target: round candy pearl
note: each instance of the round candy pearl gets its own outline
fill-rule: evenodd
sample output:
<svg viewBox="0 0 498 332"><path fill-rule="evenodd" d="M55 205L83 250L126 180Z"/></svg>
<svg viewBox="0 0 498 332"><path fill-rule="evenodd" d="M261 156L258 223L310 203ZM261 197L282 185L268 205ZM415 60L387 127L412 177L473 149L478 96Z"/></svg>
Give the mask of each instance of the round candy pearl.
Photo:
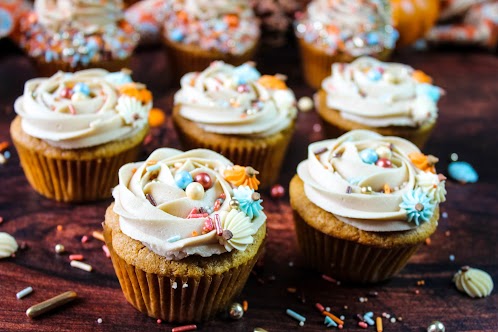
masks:
<svg viewBox="0 0 498 332"><path fill-rule="evenodd" d="M71 97L71 101L75 102L84 100L88 99L88 96L84 94L79 92L75 92Z"/></svg>
<svg viewBox="0 0 498 332"><path fill-rule="evenodd" d="M200 183L196 182L192 182L186 186L186 193L187 197L193 200L199 200L203 199L204 195L204 188Z"/></svg>
<svg viewBox="0 0 498 332"><path fill-rule="evenodd" d="M88 85L84 83L80 82L76 84L75 85L73 88L73 93L79 93L77 92L84 94L85 96L89 96L90 94L90 89Z"/></svg>
<svg viewBox="0 0 498 332"><path fill-rule="evenodd" d="M66 87L61 90L60 95L63 98L70 99L73 93L71 88L67 87Z"/></svg>
<svg viewBox="0 0 498 332"><path fill-rule="evenodd" d="M377 166L385 168L390 168L392 167L392 163L391 160L384 158L380 158L376 163Z"/></svg>
<svg viewBox="0 0 498 332"><path fill-rule="evenodd" d="M372 149L365 149L360 152L360 157L362 160L364 162L368 164L373 164L377 162L378 158L377 153Z"/></svg>
<svg viewBox="0 0 498 332"><path fill-rule="evenodd" d="M232 304L229 309L229 315L232 319L237 320L243 317L244 312L243 308L241 304L236 302Z"/></svg>
<svg viewBox="0 0 498 332"><path fill-rule="evenodd" d="M392 151L386 146L379 146L375 151L377 154L379 158L391 159L392 155Z"/></svg>
<svg viewBox="0 0 498 332"><path fill-rule="evenodd" d="M373 81L378 81L382 78L382 74L378 69L374 68L373 68L369 70L367 74L368 78Z"/></svg>
<svg viewBox="0 0 498 332"><path fill-rule="evenodd" d="M182 170L175 173L174 179L176 183L181 189L185 189L192 181L193 183L193 179L190 173L186 171Z"/></svg>
<svg viewBox="0 0 498 332"><path fill-rule="evenodd" d="M427 331L428 332L445 332L445 328L444 324L439 321L434 321L428 326Z"/></svg>
<svg viewBox="0 0 498 332"><path fill-rule="evenodd" d="M212 180L208 173L202 172L204 173L199 173L194 176L194 181L199 183L203 186L204 190L207 190L212 187Z"/></svg>
<svg viewBox="0 0 498 332"><path fill-rule="evenodd" d="M277 199L283 197L285 194L285 189L282 185L278 184L277 184L271 187L271 197Z"/></svg>

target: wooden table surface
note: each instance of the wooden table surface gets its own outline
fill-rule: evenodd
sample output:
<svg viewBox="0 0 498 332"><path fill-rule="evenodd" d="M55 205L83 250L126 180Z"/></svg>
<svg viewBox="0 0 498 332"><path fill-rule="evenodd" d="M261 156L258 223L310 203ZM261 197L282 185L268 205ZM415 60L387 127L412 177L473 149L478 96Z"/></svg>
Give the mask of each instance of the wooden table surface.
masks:
<svg viewBox="0 0 498 332"><path fill-rule="evenodd" d="M461 159L473 164L479 173L479 183L463 185L447 180L447 202L441 206L448 218L441 218L430 245L423 245L397 277L387 282L370 286L338 285L324 280L319 273L307 268L297 247L288 196L276 201L267 193L263 193L269 232L264 263L249 280L239 300L248 300L249 309L241 320L231 321L221 317L198 326L204 331L253 331L257 326L270 331L324 331L323 318L314 307L316 301L330 307L333 313L345 316L345 331L363 331L357 325L356 314L371 311L378 315L384 312L400 319L393 323L384 320L384 331L424 331L434 319L443 322L447 331L498 331L498 296L496 290L489 298L472 299L457 291L451 281L453 274L463 265L478 267L490 273L494 280L498 282L498 218L496 166L498 162L498 58L493 54L456 50L421 52L407 50L394 55L393 60L406 63L430 73L437 84L446 90L446 95L441 101L437 127L424 152L440 156L439 171L446 173L450 153L457 153ZM12 158L4 165L0 165L0 231L9 233L28 246L13 257L0 261L0 331L168 331L173 325L161 324L137 311L125 301L110 260L105 257L101 248L103 243L91 237L92 231L101 229L105 209L111 201L83 204L64 204L48 200L35 193L28 184L21 169L16 151L11 147ZM0 141L10 141L9 126L14 117L13 102L22 93L24 81L37 75L28 60L7 41L0 41ZM135 55L132 64L135 80L147 83L154 94L154 104L170 114L173 94L179 84L170 78L166 59L160 49L145 49ZM305 86L301 78L297 51L292 45L281 49L264 49L258 61L262 72L286 74L297 96L311 96L314 91ZM313 112L299 114L296 132L279 182L287 188L298 163L306 157L306 148L309 143L324 138L317 115ZM32 320L26 317L25 310L30 306L68 290L74 290L80 295L78 300L38 319ZM169 117L164 127L153 129L154 141L145 147L144 156L159 146L180 147ZM54 245L62 243L69 253L82 253L95 270L90 273L70 267L68 255L56 255ZM306 325L302 327L284 313L286 308L291 308L307 317ZM35 288L32 295L17 301L15 294L28 286ZM86 234L90 239L85 245L79 241ZM297 288L297 293L289 293L287 288ZM426 285L416 286L419 280L424 280ZM366 297L368 301L360 302L359 297Z"/></svg>

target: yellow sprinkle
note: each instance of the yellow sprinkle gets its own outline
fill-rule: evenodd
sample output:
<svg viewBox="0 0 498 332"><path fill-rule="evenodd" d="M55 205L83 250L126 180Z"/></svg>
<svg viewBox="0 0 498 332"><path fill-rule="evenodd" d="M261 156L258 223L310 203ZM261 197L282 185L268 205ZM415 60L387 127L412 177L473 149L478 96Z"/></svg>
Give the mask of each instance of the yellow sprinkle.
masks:
<svg viewBox="0 0 498 332"><path fill-rule="evenodd" d="M377 317L376 320L376 326L377 332L383 332L382 318L381 317Z"/></svg>

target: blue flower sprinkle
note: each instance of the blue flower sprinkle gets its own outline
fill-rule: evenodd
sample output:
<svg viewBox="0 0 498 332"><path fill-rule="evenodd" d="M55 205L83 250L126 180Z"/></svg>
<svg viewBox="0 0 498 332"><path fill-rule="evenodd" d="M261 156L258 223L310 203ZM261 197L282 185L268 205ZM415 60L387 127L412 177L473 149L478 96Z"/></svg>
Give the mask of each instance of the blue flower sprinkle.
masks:
<svg viewBox="0 0 498 332"><path fill-rule="evenodd" d="M407 192L402 196L402 202L399 206L406 211L407 217L409 222L415 223L417 226L424 222L428 222L432 216L434 212L435 205L431 203L431 199L423 192L421 188L417 188L417 189Z"/></svg>
<svg viewBox="0 0 498 332"><path fill-rule="evenodd" d="M420 84L418 84L416 88L417 95L425 95L431 99L435 102L436 102L440 99L441 93L439 88L430 84L424 83Z"/></svg>
<svg viewBox="0 0 498 332"><path fill-rule="evenodd" d="M255 217L259 217L263 208L261 205L262 199L254 200L252 196L255 191L248 186L241 186L233 190L234 194L234 198L239 202L239 209L243 212L251 219Z"/></svg>

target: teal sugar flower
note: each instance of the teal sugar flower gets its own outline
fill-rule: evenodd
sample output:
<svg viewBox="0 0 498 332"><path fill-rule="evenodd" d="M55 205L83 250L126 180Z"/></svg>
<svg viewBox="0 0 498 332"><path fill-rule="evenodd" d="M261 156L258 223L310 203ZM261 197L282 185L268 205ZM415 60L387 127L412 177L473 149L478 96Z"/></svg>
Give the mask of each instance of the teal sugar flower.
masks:
<svg viewBox="0 0 498 332"><path fill-rule="evenodd" d="M248 186L241 186L233 190L234 194L234 198L239 202L239 206L240 210L246 214L251 220L255 217L259 217L263 208L261 205L262 200L259 199L260 195Z"/></svg>
<svg viewBox="0 0 498 332"><path fill-rule="evenodd" d="M426 193L423 192L421 188L417 188L402 195L403 202L399 205L402 209L406 210L408 222L415 223L417 226L424 222L428 222L431 218L434 212L435 205L431 201L430 197L428 197Z"/></svg>

